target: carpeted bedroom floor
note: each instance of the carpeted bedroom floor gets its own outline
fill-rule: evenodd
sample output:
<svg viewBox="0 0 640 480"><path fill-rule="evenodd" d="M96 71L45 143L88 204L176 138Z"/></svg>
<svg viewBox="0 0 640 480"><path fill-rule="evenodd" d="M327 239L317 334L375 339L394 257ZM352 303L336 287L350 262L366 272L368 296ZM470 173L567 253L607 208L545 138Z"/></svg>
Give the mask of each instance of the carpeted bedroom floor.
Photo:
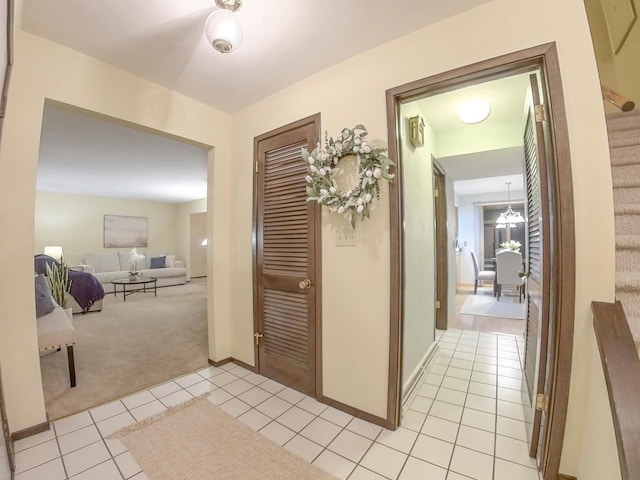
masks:
<svg viewBox="0 0 640 480"><path fill-rule="evenodd" d="M77 382L76 388L69 388L69 382L66 349L40 357L46 409L51 421L129 394L206 366L208 361L206 279L200 279L185 285L158 288L157 298L151 294L134 293L124 302L121 293L115 298L112 293L105 296L102 311L74 315L74 325L76 329L75 359Z"/></svg>

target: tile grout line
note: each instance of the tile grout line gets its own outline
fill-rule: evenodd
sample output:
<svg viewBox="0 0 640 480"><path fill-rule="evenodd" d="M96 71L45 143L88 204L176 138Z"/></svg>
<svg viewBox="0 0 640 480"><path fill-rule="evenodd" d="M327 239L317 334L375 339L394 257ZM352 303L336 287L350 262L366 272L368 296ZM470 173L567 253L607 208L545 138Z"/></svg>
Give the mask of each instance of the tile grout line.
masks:
<svg viewBox="0 0 640 480"><path fill-rule="evenodd" d="M464 414L464 406L463 406L459 421L457 426L456 433L448 463L446 468L447 472L447 476L449 476L448 473L451 472L451 466L453 459L453 457L457 443L461 425L462 425L462 418ZM455 352L459 343L459 339L457 344L456 342L456 347L453 352L454 352L451 357L447 371L451 368L450 366L455 354ZM470 380L468 386L467 384L467 389L465 393L465 405L466 403L466 396L468 395L468 391L470 384ZM441 386L439 386L435 396L439 393ZM439 416L435 418L440 418ZM431 409L428 410L431 412ZM459 338L461 338L461 334ZM435 403L435 397L434 400ZM475 359L475 354L474 357ZM445 376L446 378L446 373ZM425 421L426 423L426 418Z"/></svg>
<svg viewBox="0 0 640 480"><path fill-rule="evenodd" d="M496 383L495 387L496 399L495 403L496 413L494 420L494 426L495 432L494 437L492 469L492 474L491 479L495 480L496 470L497 439L498 437L498 396L499 392L498 381L498 376L496 376ZM499 340L496 345L496 355L497 363L499 363ZM499 367L500 366L496 365L496 372L499 373Z"/></svg>

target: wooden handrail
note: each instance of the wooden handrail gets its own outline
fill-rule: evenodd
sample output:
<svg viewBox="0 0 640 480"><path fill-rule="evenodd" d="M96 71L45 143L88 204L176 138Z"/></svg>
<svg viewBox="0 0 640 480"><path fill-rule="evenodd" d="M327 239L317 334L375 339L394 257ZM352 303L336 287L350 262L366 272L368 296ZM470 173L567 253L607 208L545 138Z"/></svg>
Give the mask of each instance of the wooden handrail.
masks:
<svg viewBox="0 0 640 480"><path fill-rule="evenodd" d="M622 111L625 112L632 111L635 107L635 103L631 100L625 97L616 91L609 87L601 83L602 97L606 100Z"/></svg>
<svg viewBox="0 0 640 480"><path fill-rule="evenodd" d="M593 324L604 372L612 414L622 479L627 480L640 479L640 359L621 303L592 302Z"/></svg>

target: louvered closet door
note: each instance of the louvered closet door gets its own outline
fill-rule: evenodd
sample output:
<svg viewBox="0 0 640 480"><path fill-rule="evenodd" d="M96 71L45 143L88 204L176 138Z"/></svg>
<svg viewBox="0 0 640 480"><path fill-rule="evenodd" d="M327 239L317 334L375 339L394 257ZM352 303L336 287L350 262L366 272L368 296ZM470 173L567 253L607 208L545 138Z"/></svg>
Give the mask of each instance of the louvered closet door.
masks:
<svg viewBox="0 0 640 480"><path fill-rule="evenodd" d="M259 373L309 395L316 395L316 351L319 298L319 233L319 209L316 203L306 201L306 165L301 156L301 147L312 149L318 140L319 119L312 117L257 139L257 171L256 241L257 329L258 339L257 352Z"/></svg>
<svg viewBox="0 0 640 480"><path fill-rule="evenodd" d="M525 336L525 353L524 372L527 389L532 406L533 416L531 436L530 455L536 457L540 443L544 437L546 419L543 412L535 409L537 393L545 393L545 382L547 367L547 357L550 332L549 327L550 286L549 215L548 179L546 162L544 122L541 118L536 118L534 105L542 105L539 93L538 76L531 74L532 101L526 121L524 134L526 202L527 210L527 244L526 267L528 273L527 284L527 312Z"/></svg>

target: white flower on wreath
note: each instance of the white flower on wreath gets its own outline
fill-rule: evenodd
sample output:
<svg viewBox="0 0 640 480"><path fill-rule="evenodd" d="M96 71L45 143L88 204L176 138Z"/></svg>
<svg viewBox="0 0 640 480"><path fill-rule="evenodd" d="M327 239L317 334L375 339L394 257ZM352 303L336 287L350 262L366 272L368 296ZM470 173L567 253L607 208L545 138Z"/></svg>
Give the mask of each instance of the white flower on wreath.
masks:
<svg viewBox="0 0 640 480"><path fill-rule="evenodd" d="M358 220L369 218L371 206L374 198L379 198L380 191L379 180L383 179L390 181L394 176L390 171L390 166L394 164L385 154L386 148L378 148L362 139L368 134L366 128L362 125L357 125L352 129L344 128L335 140L325 135L324 147L319 144L310 154L304 147L302 151L302 157L307 163L308 176L306 176L308 201L315 201L328 207L330 211L348 215L354 230ZM355 188L344 193L338 190L334 177L341 170L335 167L339 160L346 156L355 156L358 178Z"/></svg>

